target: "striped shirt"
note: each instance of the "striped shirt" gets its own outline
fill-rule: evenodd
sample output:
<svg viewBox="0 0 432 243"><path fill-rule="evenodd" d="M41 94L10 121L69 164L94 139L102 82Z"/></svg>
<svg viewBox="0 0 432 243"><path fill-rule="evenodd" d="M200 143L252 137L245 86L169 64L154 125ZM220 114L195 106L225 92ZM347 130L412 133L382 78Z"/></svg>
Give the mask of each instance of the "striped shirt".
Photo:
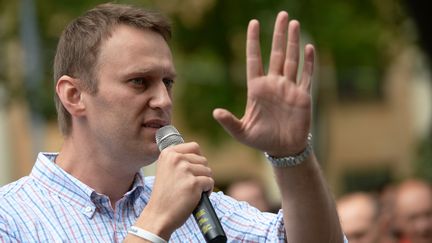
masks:
<svg viewBox="0 0 432 243"><path fill-rule="evenodd" d="M134 223L149 200L154 180L154 177L143 177L142 173L137 174L131 190L125 194L123 198L117 202L113 210L108 197L98 193L57 166L53 161L57 154L51 153L40 153L30 175L5 186L0 189L0 242L120 242L126 237L127 231ZM235 242L241 241L252 242L284 242L284 231L282 214L262 213L244 203L240 203L220 193L212 193L210 199L225 231L229 240ZM203 237L192 215L186 222L171 235L170 242L205 242Z"/></svg>
<svg viewBox="0 0 432 243"><path fill-rule="evenodd" d="M120 242L127 236L127 231L134 223L149 200L155 177L144 177L141 173L137 173L131 190L126 193L115 205L113 209L107 196L98 193L63 170L53 162L57 153L40 153L30 175L5 186L0 189L0 242ZM278 214L263 213L245 203L238 202L220 192L211 194L210 199L225 231L229 242L285 242L283 219L281 210ZM171 235L170 242L205 242L203 237L192 215L186 222Z"/></svg>

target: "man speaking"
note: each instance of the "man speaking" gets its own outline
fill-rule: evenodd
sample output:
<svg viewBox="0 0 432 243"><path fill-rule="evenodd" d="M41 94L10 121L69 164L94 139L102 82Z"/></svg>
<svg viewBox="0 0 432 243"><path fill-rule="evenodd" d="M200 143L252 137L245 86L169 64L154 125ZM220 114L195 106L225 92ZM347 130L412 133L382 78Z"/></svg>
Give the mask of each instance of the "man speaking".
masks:
<svg viewBox="0 0 432 243"><path fill-rule="evenodd" d="M205 242L203 233L192 214L204 194L208 195L228 242L284 242L297 243L322 242L336 243L344 241L333 200L328 190L312 148L310 132L311 120L311 79L314 63L314 47L306 44L303 69L298 80L300 26L296 20L289 21L287 12L279 12L275 23L268 72L264 72L261 59L258 20L251 20L248 27L246 53L247 71L247 101L243 117L239 119L225 109L215 109L213 115L226 131L239 141L264 153L272 165L282 199L282 208L278 214L263 213L220 193L210 193L214 184L211 171L196 142L175 143L159 152L155 139L156 132L162 127L171 124L172 102L172 89L176 75L170 49L167 42L172 34L167 20L159 14L130 6L114 4L103 4L87 12L70 23L60 37L54 62L55 98L60 128L64 137L64 143L59 153L40 153L30 175L0 188L0 242ZM145 177L140 172L141 167L149 165L157 161L156 177Z"/></svg>

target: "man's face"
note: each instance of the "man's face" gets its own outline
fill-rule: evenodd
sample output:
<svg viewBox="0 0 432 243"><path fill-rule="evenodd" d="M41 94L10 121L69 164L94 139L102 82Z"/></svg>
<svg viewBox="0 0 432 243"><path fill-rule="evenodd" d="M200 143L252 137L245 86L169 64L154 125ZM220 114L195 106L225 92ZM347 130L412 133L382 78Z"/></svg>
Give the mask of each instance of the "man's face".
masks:
<svg viewBox="0 0 432 243"><path fill-rule="evenodd" d="M149 30L142 30L124 25L119 25L114 30L109 38L102 42L100 54L96 68L96 74L98 85L98 92L92 95L85 93L84 100L86 107L86 121L89 127L90 142L94 142L104 152L109 153L111 157L120 159L125 162L131 160L138 163L142 166L148 164L157 158L158 152L155 142L155 133L161 126L169 124L171 120L172 97L171 90L172 83L175 76L175 71L170 50L162 36Z"/></svg>
<svg viewBox="0 0 432 243"><path fill-rule="evenodd" d="M408 190L404 190L398 198L396 207L397 223L399 229L412 243L428 243L432 242L432 195L428 188L424 187L412 187Z"/></svg>

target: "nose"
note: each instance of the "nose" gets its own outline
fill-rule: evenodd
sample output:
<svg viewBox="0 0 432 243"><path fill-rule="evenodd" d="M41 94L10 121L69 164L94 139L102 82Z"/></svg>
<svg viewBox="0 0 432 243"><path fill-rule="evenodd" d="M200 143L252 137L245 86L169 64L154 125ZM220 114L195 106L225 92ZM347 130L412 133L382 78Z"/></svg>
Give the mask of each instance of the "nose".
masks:
<svg viewBox="0 0 432 243"><path fill-rule="evenodd" d="M165 86L164 82L160 81L160 82L155 83L154 87L151 91L151 96L152 96L149 102L149 106L154 109L170 110L172 107L172 98L171 91L167 89L166 84Z"/></svg>

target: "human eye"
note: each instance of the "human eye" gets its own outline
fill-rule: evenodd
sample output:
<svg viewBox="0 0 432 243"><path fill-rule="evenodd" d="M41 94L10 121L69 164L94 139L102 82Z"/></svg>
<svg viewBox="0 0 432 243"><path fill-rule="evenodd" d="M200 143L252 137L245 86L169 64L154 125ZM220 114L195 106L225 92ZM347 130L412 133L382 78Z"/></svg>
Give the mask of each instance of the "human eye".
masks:
<svg viewBox="0 0 432 243"><path fill-rule="evenodd" d="M174 80L169 78L164 78L163 81L168 90L170 90L174 84Z"/></svg>
<svg viewBox="0 0 432 243"><path fill-rule="evenodd" d="M146 83L147 82L145 78L139 77L138 78L134 78L129 80L129 81L134 87L143 88L145 87Z"/></svg>

